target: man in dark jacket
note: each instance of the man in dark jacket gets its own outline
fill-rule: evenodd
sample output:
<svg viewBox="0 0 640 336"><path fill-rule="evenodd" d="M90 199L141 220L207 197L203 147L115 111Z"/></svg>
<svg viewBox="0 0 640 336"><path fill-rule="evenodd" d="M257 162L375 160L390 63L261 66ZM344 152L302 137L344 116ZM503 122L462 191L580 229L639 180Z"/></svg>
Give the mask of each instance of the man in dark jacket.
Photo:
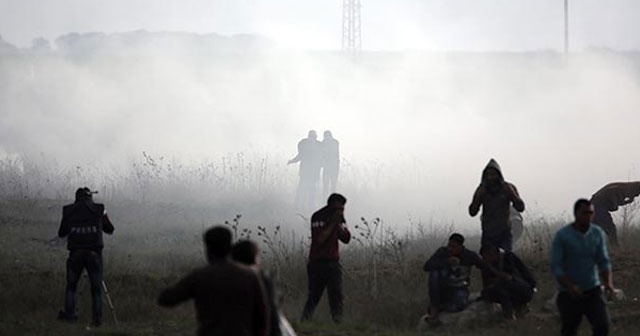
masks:
<svg viewBox="0 0 640 336"><path fill-rule="evenodd" d="M500 303L504 316L508 320L515 320L516 316L521 317L526 312L528 303L532 300L535 292L536 282L531 272L517 256L511 252L505 252L494 246L490 245L484 245L480 252L487 266L482 271L483 285L482 298L487 301Z"/></svg>
<svg viewBox="0 0 640 336"><path fill-rule="evenodd" d="M519 212L523 212L525 207L524 203L520 197L516 188L513 184L505 181L500 167L494 159L491 159L483 171L481 182L474 193L472 202L469 207L469 214L474 217L479 211L482 205L482 213L481 217L482 229L482 237L481 246L488 244L504 249L502 250L511 251L513 242L511 227L509 220L511 205Z"/></svg>
<svg viewBox="0 0 640 336"><path fill-rule="evenodd" d="M327 205L313 214L311 220L311 243L309 261L307 265L308 281L308 297L303 311L302 320L310 319L326 286L332 317L335 323L341 323L343 307L342 282L342 271L339 259L339 241L348 244L351 238L344 216L344 211L346 199L343 195L333 193L329 196Z"/></svg>
<svg viewBox="0 0 640 336"><path fill-rule="evenodd" d="M435 325L440 323L439 318L440 311L453 312L458 312L463 310L467 305L468 301L471 270L473 266L483 268L484 264L479 255L472 251L465 248L464 243L464 238L461 234L455 233L450 236L447 246L439 248L426 262L423 267L424 272L429 272L429 291L430 305L428 311L428 322Z"/></svg>
<svg viewBox="0 0 640 336"><path fill-rule="evenodd" d="M232 262L228 258L230 254L232 234L226 227L217 226L208 230L204 235L205 242L209 264L195 270L171 287L162 291L158 299L158 305L170 307L190 299L194 299L197 319L199 323L198 335L202 336L219 335L257 336L267 336L269 328L269 313L268 304L265 293L257 273L251 269Z"/></svg>
<svg viewBox="0 0 640 336"><path fill-rule="evenodd" d="M92 192L86 187L77 189L74 203L63 207L63 214L58 233L59 238L67 237L67 247L69 254L66 264L67 273L65 295L65 309L59 312L58 319L73 322L77 321L76 302L76 294L78 282L83 270L87 270L90 283L92 298L92 325L100 326L102 322L102 292L103 270L102 258L103 240L102 233L113 234L114 228L107 215L104 204L93 203Z"/></svg>

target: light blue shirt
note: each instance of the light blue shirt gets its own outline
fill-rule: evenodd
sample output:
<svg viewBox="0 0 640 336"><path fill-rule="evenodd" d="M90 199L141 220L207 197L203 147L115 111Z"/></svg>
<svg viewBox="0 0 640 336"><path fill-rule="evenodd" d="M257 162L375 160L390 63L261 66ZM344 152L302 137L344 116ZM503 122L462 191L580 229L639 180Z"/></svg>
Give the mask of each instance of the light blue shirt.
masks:
<svg viewBox="0 0 640 336"><path fill-rule="evenodd" d="M611 263L608 255L605 232L598 226L591 224L589 228L584 234L576 229L572 224L564 227L557 232L555 236L552 244L550 265L552 274L556 277L556 280L562 276L566 276L582 290L589 290L601 285L599 271L611 270ZM568 290L563 285L558 282L559 288L562 291Z"/></svg>

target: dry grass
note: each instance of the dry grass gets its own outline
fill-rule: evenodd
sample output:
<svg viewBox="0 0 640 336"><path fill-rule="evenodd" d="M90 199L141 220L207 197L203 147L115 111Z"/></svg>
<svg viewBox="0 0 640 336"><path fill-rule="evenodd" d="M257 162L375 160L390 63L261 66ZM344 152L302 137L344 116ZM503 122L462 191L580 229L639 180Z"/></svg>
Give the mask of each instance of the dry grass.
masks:
<svg viewBox="0 0 640 336"><path fill-rule="evenodd" d="M449 230L425 227L414 222L406 232L387 230L380 220L363 220L353 230L359 241L343 253L346 324L340 327L332 327L325 302L320 303L315 322L296 325L303 335L392 335L413 334L418 320L424 312L427 302L426 275L420 268L430 254L445 241ZM105 325L98 334L113 335L169 335L194 334L194 314L190 304L169 311L156 306L155 300L160 289L175 281L189 270L204 262L200 236L203 226L177 226L169 224L175 215L151 227L148 219L157 220L157 206L137 206L135 217L143 220L127 226L118 226L115 236L106 239L105 260L106 276L121 324L117 327L110 323L109 310L105 304ZM67 253L63 246L49 245L46 239L56 234L60 201L25 201L0 202L0 235L4 240L0 254L0 324L1 334L38 334L69 335L85 333L84 323L69 327L56 321L55 316L62 303L64 284L64 262ZM271 270L277 279L282 300L282 308L293 321L297 319L306 294L306 277L304 265L307 251L307 237L285 229L285 225L261 227L251 233L252 238L262 241L264 267ZM546 332L557 333L555 320L541 313L544 302L553 292L553 283L547 269L548 236L560 223L544 222L541 218L518 246L518 250L534 269L540 282L540 293L533 303L535 314L528 320L518 323L518 335L536 335ZM625 290L630 298L636 298L640 292L637 275L640 270L640 257L630 243L612 252L617 284ZM640 306L632 302L614 309L616 335L633 335L639 331L631 317L640 313ZM90 295L83 293L80 300L80 320L89 322ZM472 333L482 335L506 335L514 332L489 326L483 326ZM239 218L228 221L240 234L247 226ZM640 230L627 228L626 242L640 235ZM126 207L112 206L114 212L125 214L132 210ZM456 335L472 334L470 329L455 330ZM480 283L475 277L474 288ZM438 334L447 335L450 331L443 331Z"/></svg>
<svg viewBox="0 0 640 336"><path fill-rule="evenodd" d="M302 335L396 335L415 334L417 322L427 307L427 277L421 266L434 250L444 244L453 227L447 224L410 221L401 228L389 225L380 218L361 218L358 223L350 223L355 241L341 252L344 270L345 324L337 327L331 324L325 299L321 302L313 322L301 324L296 323L306 297L306 262L309 240L305 217L290 222L279 222L273 214L292 211L281 197L272 197L285 182L270 179L275 175L268 164L238 156L224 159L224 165L203 165L198 168L185 168L145 154L140 168L125 176L107 176L100 197L106 198L110 214L116 225L115 235L107 238L104 253L106 281L109 286L121 325L112 325L105 301L105 325L94 333L108 335L174 335L195 334L194 310L189 304L169 310L158 307L154 302L160 290L204 262L201 234L209 225L226 222L238 237L249 237L261 243L263 264L276 278L282 308ZM0 163L0 236L3 240L0 252L0 335L86 335L85 323L72 326L56 322L55 317L62 305L67 251L62 245L49 244L58 229L62 205L68 201L67 193L96 171L77 167L72 171L56 170L6 159ZM516 250L537 275L540 291L533 303L534 314L511 329L483 326L472 329L450 329L439 331L439 335L513 335L537 335L558 332L558 322L543 311L544 302L554 293L554 285L547 266L550 240L555 231L566 219L541 216L529 218L526 231ZM615 335L638 335L640 330L633 321L640 312L637 298L640 294L640 251L634 244L640 237L640 228L632 221L633 215L627 212L621 247L612 251L616 284L625 290L631 301L613 308ZM90 296L84 291L80 299L80 321L89 322ZM216 188L222 188L228 197L201 198ZM468 247L478 249L478 237L469 236ZM476 271L472 286L476 291L479 286L479 275ZM261 223L250 223L245 218L261 218ZM170 202L173 194L181 203Z"/></svg>

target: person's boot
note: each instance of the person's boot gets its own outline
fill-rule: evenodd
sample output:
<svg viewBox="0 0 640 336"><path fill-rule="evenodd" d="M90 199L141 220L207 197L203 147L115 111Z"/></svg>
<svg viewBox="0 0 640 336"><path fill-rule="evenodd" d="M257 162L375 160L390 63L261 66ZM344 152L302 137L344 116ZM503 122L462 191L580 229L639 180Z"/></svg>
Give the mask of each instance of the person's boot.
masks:
<svg viewBox="0 0 640 336"><path fill-rule="evenodd" d="M58 320L70 323L75 323L77 320L77 316L75 315L71 315L64 311L65 310L60 310L57 317Z"/></svg>

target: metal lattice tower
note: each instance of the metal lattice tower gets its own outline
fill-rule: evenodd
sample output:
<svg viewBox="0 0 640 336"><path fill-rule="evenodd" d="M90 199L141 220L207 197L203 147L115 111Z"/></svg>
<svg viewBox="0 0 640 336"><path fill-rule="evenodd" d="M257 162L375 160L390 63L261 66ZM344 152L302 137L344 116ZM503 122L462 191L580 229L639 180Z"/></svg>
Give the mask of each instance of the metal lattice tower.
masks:
<svg viewBox="0 0 640 336"><path fill-rule="evenodd" d="M342 38L342 50L351 54L356 54L360 52L361 48L361 18L360 11L361 7L360 0L343 0L343 15Z"/></svg>

